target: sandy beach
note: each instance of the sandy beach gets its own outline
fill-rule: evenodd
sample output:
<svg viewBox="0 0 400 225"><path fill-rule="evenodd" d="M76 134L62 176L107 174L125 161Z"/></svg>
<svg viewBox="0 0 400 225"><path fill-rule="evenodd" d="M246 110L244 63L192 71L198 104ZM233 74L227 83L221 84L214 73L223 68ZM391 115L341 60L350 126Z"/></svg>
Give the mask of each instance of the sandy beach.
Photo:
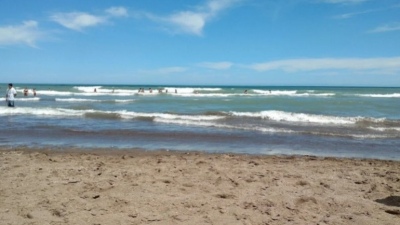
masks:
<svg viewBox="0 0 400 225"><path fill-rule="evenodd" d="M395 161L327 158L307 156L298 157L221 154L214 154L194 152L142 151L137 150L127 151L99 150L95 151L38 149L1 149L0 154L0 220L3 225L40 224L78 224L82 225L129 224L266 224L272 225L279 224L400 224L400 161Z"/></svg>

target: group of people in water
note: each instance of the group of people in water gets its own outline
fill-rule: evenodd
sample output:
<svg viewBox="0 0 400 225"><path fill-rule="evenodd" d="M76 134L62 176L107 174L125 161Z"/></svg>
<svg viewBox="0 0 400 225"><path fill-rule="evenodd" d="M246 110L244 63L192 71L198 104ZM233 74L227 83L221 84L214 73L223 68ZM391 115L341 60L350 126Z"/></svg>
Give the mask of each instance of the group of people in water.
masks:
<svg viewBox="0 0 400 225"><path fill-rule="evenodd" d="M145 89L143 88L139 88L138 93L145 93ZM163 89L159 88L161 89L158 89L158 93L163 93ZM153 89L151 88L148 89L149 93L153 93ZM97 89L95 87L93 92L96 93L97 93ZM165 89L165 93L168 93L168 89ZM175 93L177 93L177 89L175 89ZM113 88L112 93L114 93L114 89Z"/></svg>
<svg viewBox="0 0 400 225"><path fill-rule="evenodd" d="M143 88L139 88L138 93L145 93L145 89ZM159 88L161 89L158 89L158 93L163 93L163 89ZM149 93L153 93L153 89L151 88L148 89ZM165 89L165 93L168 93L168 89ZM175 89L175 93L177 93L177 89Z"/></svg>
<svg viewBox="0 0 400 225"><path fill-rule="evenodd" d="M16 95L17 97L17 92L15 88L14 88L12 83L9 83L8 86L8 88L6 92L6 102L8 107L13 107L15 106L14 102L15 100ZM24 88L23 93L24 96L28 96L29 94L29 90L28 88ZM33 96L36 96L36 89L34 88L33 87L32 92Z"/></svg>
<svg viewBox="0 0 400 225"><path fill-rule="evenodd" d="M28 96L29 92L28 88L25 87L24 92L23 90L24 96ZM33 96L36 96L36 90L34 87L32 90Z"/></svg>
<svg viewBox="0 0 400 225"><path fill-rule="evenodd" d="M6 100L9 107L14 107L14 97L16 97L17 93L12 84L11 83L8 85L8 89L6 93ZM24 96L28 96L30 91L29 90L26 86L23 91ZM159 90L158 88L158 93L163 93L164 89L165 91L165 93L168 93L168 89L165 89L160 88ZM138 93L145 93L145 88L139 88ZM36 88L33 88L32 91L32 95L34 96L38 95L36 93ZM151 93L153 93L153 89L152 88L148 88L148 92ZM248 90L244 90L244 92L242 93L247 94L248 92ZM94 92L97 93L97 88L94 88ZM178 92L176 88L175 90L175 94L179 93ZM114 89L113 88L112 93L114 93ZM196 94L199 92L195 91ZM271 93L271 90L268 91Z"/></svg>
<svg viewBox="0 0 400 225"><path fill-rule="evenodd" d="M138 93L145 93L145 88L139 88ZM164 89L160 88L159 90L158 88L158 93L163 93ZM149 88L148 91L149 93L153 93L153 89L151 88ZM242 93L247 94L248 92L248 90L244 90L244 92ZM97 93L97 89L95 88L94 87L94 92ZM168 89L165 89L165 93L168 93ZM178 89L175 89L175 93L178 93L177 90ZM199 91L195 91L196 95L198 92ZM112 93L114 93L114 89L113 88ZM271 93L271 90L268 91ZM34 88L33 90L35 90Z"/></svg>

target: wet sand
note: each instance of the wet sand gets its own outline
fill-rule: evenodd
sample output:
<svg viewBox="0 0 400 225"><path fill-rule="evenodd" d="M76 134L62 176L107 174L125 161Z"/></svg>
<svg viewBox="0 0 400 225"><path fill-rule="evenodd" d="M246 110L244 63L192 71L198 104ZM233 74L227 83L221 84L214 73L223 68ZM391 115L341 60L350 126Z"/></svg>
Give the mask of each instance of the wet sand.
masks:
<svg viewBox="0 0 400 225"><path fill-rule="evenodd" d="M233 154L214 154L191 152L170 152L164 151L150 152L134 150L125 151L102 150L86 152L76 150L13 149L1 149L0 154L0 224L8 225L35 224L39 225L76 224L84 225L149 224L246 224L267 224L271 225L284 224L375 224L379 225L400 224L400 161L392 161L307 157L237 155Z"/></svg>

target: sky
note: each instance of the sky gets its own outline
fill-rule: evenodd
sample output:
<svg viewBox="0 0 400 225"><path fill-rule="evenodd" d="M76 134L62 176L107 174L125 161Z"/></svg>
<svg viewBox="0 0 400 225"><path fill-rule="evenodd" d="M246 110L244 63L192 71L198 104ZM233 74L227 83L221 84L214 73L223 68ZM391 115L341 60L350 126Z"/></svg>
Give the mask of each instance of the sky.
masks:
<svg viewBox="0 0 400 225"><path fill-rule="evenodd" d="M172 0L101 0L0 0L0 83L120 84L183 85L295 85L361 86L385 86L400 87L400 0Z"/></svg>

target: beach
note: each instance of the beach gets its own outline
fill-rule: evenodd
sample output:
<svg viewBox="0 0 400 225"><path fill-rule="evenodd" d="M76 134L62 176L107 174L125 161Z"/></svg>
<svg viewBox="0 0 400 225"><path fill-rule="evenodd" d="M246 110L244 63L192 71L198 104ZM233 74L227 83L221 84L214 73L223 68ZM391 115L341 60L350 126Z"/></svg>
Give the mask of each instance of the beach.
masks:
<svg viewBox="0 0 400 225"><path fill-rule="evenodd" d="M1 148L0 153L0 224L81 224L223 224L397 224L400 220L400 162L387 160L342 158L306 156L275 156L184 151L158 151L101 149L57 148Z"/></svg>

